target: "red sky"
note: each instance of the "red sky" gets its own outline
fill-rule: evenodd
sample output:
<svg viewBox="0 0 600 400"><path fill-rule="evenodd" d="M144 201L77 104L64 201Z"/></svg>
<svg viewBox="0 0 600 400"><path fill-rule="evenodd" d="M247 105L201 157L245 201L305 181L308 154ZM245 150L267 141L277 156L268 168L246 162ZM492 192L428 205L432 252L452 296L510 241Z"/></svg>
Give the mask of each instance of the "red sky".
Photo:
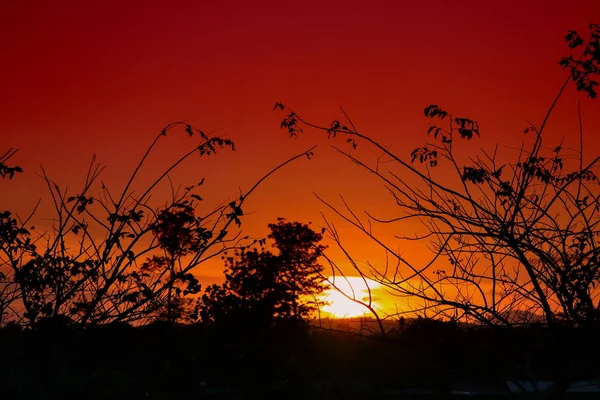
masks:
<svg viewBox="0 0 600 400"><path fill-rule="evenodd" d="M236 142L238 151L196 164L178 177L183 185L206 176L206 197L214 201L231 198L279 162L317 143L315 159L298 161L262 186L245 211L253 211L243 228L253 237L266 234L266 224L280 217L323 225L319 212L325 209L312 195L313 191L334 202L341 193L358 209L388 211L390 204L379 184L332 151L329 142L310 132L293 141L278 127L282 114L272 111L274 102L279 100L315 122L326 123L339 116L342 105L360 129L405 156L425 139L427 123L421 110L433 102L449 110L479 120L482 131L481 146L518 144L527 119L539 123L566 76L556 63L567 52L563 37L568 29L584 31L590 22L600 22L600 0L566 1L477 1L262 1L35 1L5 0L0 3L0 88L0 149L20 148L15 161L27 171L15 181L1 183L0 209L28 211L46 191L36 174L41 163L56 182L76 189L93 154L108 167L103 179L117 188L158 131L170 121L187 120L206 131L220 129ZM577 133L577 95L570 89L550 122L549 139ZM589 155L599 153L600 103L583 100L582 107ZM371 253L363 238L347 227L339 226L349 246L365 261ZM190 143L184 136L169 139L156 162L171 159Z"/></svg>

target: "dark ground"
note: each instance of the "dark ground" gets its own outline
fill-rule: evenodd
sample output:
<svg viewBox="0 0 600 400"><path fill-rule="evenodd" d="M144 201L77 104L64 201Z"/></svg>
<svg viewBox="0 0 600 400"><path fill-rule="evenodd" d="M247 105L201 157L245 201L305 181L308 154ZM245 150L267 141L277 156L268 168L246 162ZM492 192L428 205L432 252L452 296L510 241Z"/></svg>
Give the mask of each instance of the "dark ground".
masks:
<svg viewBox="0 0 600 400"><path fill-rule="evenodd" d="M67 398L96 399L131 398L164 399L198 398L241 399L247 398L350 399L452 398L451 390L478 387L484 392L497 391L508 380L559 380L563 377L573 380L587 380L600 378L598 335L594 330L563 331L557 341L556 335L541 327L500 331L485 329L462 330L446 324L433 324L389 333L387 338L376 337L368 338L349 333L315 329L305 334L291 328L259 332L250 329L206 329L200 326L172 327L157 325L140 328L116 326L82 330L73 328L55 327L31 331L0 330L2 357L0 399L63 399ZM564 351L562 356L557 343L562 343Z"/></svg>

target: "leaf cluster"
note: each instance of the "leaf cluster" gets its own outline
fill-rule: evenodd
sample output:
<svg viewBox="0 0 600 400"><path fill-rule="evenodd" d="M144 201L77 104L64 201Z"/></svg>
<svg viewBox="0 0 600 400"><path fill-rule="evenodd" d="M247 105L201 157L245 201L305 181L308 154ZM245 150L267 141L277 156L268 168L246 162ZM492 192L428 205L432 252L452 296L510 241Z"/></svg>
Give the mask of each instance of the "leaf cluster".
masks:
<svg viewBox="0 0 600 400"><path fill-rule="evenodd" d="M597 98L597 93L598 79L600 76L600 24L589 24L590 34L588 41L584 40L578 32L570 30L565 37L568 47L573 50L582 48L580 55L576 56L571 55L561 58L559 64L562 68L570 71L570 77L575 84L578 91L585 93L589 98Z"/></svg>

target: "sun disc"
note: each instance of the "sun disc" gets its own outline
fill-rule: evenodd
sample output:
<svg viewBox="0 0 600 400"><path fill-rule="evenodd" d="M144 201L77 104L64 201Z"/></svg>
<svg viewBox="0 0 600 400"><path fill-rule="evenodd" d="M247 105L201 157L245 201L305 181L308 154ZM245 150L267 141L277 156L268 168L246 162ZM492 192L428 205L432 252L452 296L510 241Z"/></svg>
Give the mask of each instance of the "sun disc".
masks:
<svg viewBox="0 0 600 400"><path fill-rule="evenodd" d="M329 281L333 283L337 289L333 285L329 284L323 295L321 300L329 303L321 308L321 311L329 315L334 318L349 318L365 316L369 316L371 313L368 308L363 304L369 304L369 289L373 290L381 287L381 284L368 278L354 277L337 278L329 277ZM372 295L371 300L371 305L376 308L379 308L379 304L374 300Z"/></svg>

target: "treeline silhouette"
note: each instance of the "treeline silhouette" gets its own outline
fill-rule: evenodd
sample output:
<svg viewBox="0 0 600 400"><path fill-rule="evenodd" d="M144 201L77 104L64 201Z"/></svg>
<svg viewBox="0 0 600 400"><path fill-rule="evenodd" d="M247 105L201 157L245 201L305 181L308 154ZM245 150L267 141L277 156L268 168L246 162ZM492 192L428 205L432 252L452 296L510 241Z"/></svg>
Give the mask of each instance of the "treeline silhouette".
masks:
<svg viewBox="0 0 600 400"><path fill-rule="evenodd" d="M0 338L3 345L2 394L7 398L170 398L181 396L216 398L262 398L269 397L325 399L338 398L415 398L401 396L402 390L413 389L427 390L429 398L448 398L456 386L467 383L500 387L510 380L535 381L555 381L562 367L552 351L555 333L542 326L495 330L489 328L465 329L447 321L408 320L403 329L392 332L385 339L380 336L366 337L344 332L328 330L300 331L280 324L268 330L258 328L252 324L231 329L200 324L170 325L163 322L135 328L124 324L113 324L92 328L82 328L52 325L24 331L8 328L0 329ZM571 352L567 360L575 372L573 378L579 380L596 380L600 371L598 364L597 330L565 330L564 337L570 344ZM594 398L579 394L568 398Z"/></svg>

